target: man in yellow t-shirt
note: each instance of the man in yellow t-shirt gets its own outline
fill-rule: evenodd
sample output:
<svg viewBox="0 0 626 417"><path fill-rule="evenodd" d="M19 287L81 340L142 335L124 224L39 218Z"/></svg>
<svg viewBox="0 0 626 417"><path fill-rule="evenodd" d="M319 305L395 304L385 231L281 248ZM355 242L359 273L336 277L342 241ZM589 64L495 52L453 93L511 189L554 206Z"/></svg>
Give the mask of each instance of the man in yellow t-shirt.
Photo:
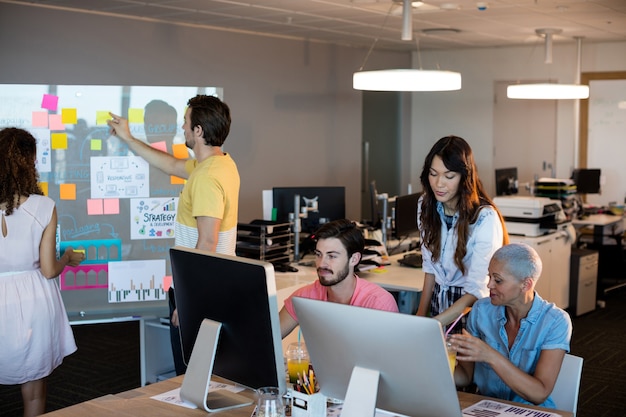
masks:
<svg viewBox="0 0 626 417"><path fill-rule="evenodd" d="M229 107L215 96L198 95L189 100L185 114L183 128L186 146L194 152L195 159L183 160L161 151L133 137L129 129L128 120L112 113L111 119L107 121L112 133L126 143L131 151L166 173L187 179L180 196L177 211L175 230L175 245L199 249L231 255L235 255L240 177L235 163L229 154L223 152L222 147L229 133L231 120ZM176 310L172 308L171 322L172 344L177 374L185 373L182 361L178 332L178 318Z"/></svg>

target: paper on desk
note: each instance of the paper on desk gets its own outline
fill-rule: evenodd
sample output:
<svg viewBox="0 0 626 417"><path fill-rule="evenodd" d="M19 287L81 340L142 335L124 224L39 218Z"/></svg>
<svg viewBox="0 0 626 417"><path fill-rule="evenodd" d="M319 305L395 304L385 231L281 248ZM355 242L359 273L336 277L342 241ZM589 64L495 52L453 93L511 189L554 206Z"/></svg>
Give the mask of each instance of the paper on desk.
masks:
<svg viewBox="0 0 626 417"><path fill-rule="evenodd" d="M483 400L463 410L463 417L517 417L521 416L526 417L559 417L559 414L527 408L522 406L513 405L490 400Z"/></svg>
<svg viewBox="0 0 626 417"><path fill-rule="evenodd" d="M180 394L180 388L176 388L176 389L160 394L150 397L153 399L175 405L187 408L194 409L198 407L196 405L181 399ZM209 386L209 392L216 391L214 390L222 389L236 393L243 391L245 389L229 384L221 383L210 381Z"/></svg>

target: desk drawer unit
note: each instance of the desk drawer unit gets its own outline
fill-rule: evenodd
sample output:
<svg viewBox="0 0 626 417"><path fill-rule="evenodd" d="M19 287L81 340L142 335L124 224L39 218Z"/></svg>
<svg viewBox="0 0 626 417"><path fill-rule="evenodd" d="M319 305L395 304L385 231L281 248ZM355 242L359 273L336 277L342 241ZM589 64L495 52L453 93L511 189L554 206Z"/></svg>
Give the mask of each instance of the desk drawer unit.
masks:
<svg viewBox="0 0 626 417"><path fill-rule="evenodd" d="M570 310L577 316L595 310L596 306L596 299L599 255L597 251L584 249L572 249L570 265Z"/></svg>

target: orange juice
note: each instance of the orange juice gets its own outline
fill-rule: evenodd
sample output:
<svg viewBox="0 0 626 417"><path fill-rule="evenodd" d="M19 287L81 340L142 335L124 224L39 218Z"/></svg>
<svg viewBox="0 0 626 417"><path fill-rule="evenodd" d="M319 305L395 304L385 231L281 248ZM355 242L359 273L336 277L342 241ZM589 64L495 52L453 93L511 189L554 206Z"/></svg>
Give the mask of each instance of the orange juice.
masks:
<svg viewBox="0 0 626 417"><path fill-rule="evenodd" d="M308 375L309 364L310 362L308 358L302 359L287 359L287 365L289 377L291 383L296 383L298 380L298 374L300 374L301 378L305 375L309 376Z"/></svg>
<svg viewBox="0 0 626 417"><path fill-rule="evenodd" d="M448 356L449 365L451 373L454 374L454 371L456 363L456 352L451 350L448 350L447 354Z"/></svg>

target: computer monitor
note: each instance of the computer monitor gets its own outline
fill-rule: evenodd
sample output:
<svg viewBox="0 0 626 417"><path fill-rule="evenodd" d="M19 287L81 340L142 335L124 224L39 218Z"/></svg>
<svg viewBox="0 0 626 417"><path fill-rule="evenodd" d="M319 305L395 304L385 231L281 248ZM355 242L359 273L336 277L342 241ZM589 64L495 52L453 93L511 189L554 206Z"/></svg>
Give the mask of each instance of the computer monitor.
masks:
<svg viewBox="0 0 626 417"><path fill-rule="evenodd" d="M302 231L306 233L312 233L316 231L322 223L345 218L345 187L337 186L323 186L319 187L273 187L273 206L276 210L276 221L281 222L289 222L289 213L294 213L296 195L300 195L300 209L307 208L306 217L301 219Z"/></svg>
<svg viewBox="0 0 626 417"><path fill-rule="evenodd" d="M326 396L344 400L342 417L373 415L375 407L389 411L417 417L435 416L462 417L455 385L450 369L441 325L436 319L295 297L293 303L321 391Z"/></svg>
<svg viewBox="0 0 626 417"><path fill-rule="evenodd" d="M393 232L394 237L398 239L403 239L419 232L417 221L417 215L418 203L421 193L413 193L413 194L395 197L394 227Z"/></svg>
<svg viewBox="0 0 626 417"><path fill-rule="evenodd" d="M512 167L510 168L501 168L495 170L495 174L496 196L518 194L518 172L516 167Z"/></svg>
<svg viewBox="0 0 626 417"><path fill-rule="evenodd" d="M370 223L372 227L376 228L380 228L382 220L382 215L379 206L378 197L378 193L376 185L376 181L371 181L369 185L369 195L371 216Z"/></svg>
<svg viewBox="0 0 626 417"><path fill-rule="evenodd" d="M574 169L571 178L574 182L576 186L576 192L579 194L599 194L601 191L601 169Z"/></svg>
<svg viewBox="0 0 626 417"><path fill-rule="evenodd" d="M175 247L170 249L171 262L183 357L188 366L181 389L181 397L208 411L216 410L250 404L250 399L227 392L208 392L210 377L214 374L248 388L255 389L264 386L275 386L286 392L285 375L273 264L251 259L224 255L193 249Z"/></svg>

